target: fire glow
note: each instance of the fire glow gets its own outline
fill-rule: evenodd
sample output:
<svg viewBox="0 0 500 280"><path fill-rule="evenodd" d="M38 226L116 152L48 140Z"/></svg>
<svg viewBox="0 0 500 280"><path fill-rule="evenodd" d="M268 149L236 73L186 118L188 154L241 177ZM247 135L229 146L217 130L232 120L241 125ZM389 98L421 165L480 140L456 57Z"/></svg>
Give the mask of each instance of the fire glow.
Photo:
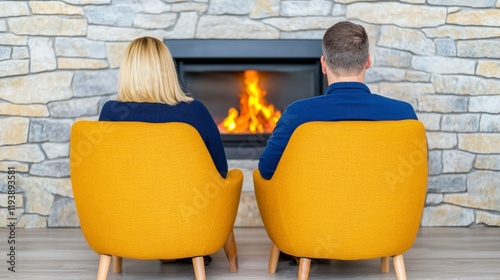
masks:
<svg viewBox="0 0 500 280"><path fill-rule="evenodd" d="M248 70L244 72L244 77L245 91L240 94L240 112L235 108L230 108L227 116L219 126L220 128L222 126L224 132L233 133L271 133L275 127L277 122L281 115L281 111L275 109L273 104L268 104L265 98L267 92L259 86L259 75L257 71L253 70Z"/></svg>

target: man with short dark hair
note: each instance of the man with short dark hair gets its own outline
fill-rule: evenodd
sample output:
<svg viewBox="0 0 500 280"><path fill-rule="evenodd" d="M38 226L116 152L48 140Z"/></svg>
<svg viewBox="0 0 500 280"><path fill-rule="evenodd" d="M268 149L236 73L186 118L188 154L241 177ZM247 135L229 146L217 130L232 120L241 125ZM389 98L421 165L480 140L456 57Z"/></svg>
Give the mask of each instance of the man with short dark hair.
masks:
<svg viewBox="0 0 500 280"><path fill-rule="evenodd" d="M323 95L297 101L289 105L278 122L259 160L259 170L263 178L271 179L288 142L295 129L301 124L314 121L381 120L393 120L418 119L410 104L371 93L369 89L364 83L365 71L371 66L368 37L363 26L344 21L334 25L327 30L323 38L323 54L321 58L322 71L327 77L329 86Z"/></svg>

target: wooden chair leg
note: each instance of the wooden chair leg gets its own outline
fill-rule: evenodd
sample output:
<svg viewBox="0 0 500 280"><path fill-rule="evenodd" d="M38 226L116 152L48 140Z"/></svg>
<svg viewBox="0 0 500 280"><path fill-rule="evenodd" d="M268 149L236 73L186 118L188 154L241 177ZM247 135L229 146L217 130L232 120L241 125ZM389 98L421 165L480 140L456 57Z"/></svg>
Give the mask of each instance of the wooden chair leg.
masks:
<svg viewBox="0 0 500 280"><path fill-rule="evenodd" d="M107 278L108 273L112 257L108 255L101 255L100 260L98 271L97 280L106 280Z"/></svg>
<svg viewBox="0 0 500 280"><path fill-rule="evenodd" d="M381 260L381 270L383 273L387 273L390 272L390 257L386 256L388 257L382 257Z"/></svg>
<svg viewBox="0 0 500 280"><path fill-rule="evenodd" d="M122 272L122 257L114 256L113 257L113 272L118 273Z"/></svg>
<svg viewBox="0 0 500 280"><path fill-rule="evenodd" d="M300 258L298 273L298 280L308 280L309 273L311 261L311 259L305 258Z"/></svg>
<svg viewBox="0 0 500 280"><path fill-rule="evenodd" d="M274 274L276 271L279 258L280 251L278 247L277 247L273 242L271 246L270 257L268 267L268 273Z"/></svg>
<svg viewBox="0 0 500 280"><path fill-rule="evenodd" d="M394 266L395 266L396 275L398 280L406 280L406 275L404 263L403 255L397 255L393 257Z"/></svg>
<svg viewBox="0 0 500 280"><path fill-rule="evenodd" d="M229 236L225 243L224 248L225 253L229 263L230 268L230 272L234 272L233 273L238 271L238 265L237 248L234 236L234 232L232 231Z"/></svg>
<svg viewBox="0 0 500 280"><path fill-rule="evenodd" d="M205 269L204 260L203 256L199 257L194 257L192 260L195 273L195 279L198 280L206 280Z"/></svg>

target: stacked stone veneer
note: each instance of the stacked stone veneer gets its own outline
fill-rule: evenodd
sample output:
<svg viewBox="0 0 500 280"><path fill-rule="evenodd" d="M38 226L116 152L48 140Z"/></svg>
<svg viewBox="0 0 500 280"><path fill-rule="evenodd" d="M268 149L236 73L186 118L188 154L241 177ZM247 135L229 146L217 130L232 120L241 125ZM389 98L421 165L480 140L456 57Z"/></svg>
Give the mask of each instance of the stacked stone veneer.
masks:
<svg viewBox="0 0 500 280"><path fill-rule="evenodd" d="M370 35L374 65L367 73L366 79L373 92L407 101L413 105L428 131L429 159L429 181L427 202L422 224L428 226L440 225L465 226L477 224L500 226L500 0L435 0L365 1L345 0L329 1L225 0L186 1L178 0L62 0L58 1L0 1L0 143L0 217L7 216L7 167L15 167L18 173L19 193L16 200L19 227L45 227L78 226L69 176L68 159L69 128L76 119L96 119L102 103L116 95L118 70L122 53L128 42L137 37L147 35L163 38L257 38L262 39L321 38L326 28L339 21L347 19L364 25ZM246 177L237 225L262 225L253 194L251 171L258 163L254 160L231 160L229 166L243 168ZM0 226L5 226L6 219L1 218Z"/></svg>

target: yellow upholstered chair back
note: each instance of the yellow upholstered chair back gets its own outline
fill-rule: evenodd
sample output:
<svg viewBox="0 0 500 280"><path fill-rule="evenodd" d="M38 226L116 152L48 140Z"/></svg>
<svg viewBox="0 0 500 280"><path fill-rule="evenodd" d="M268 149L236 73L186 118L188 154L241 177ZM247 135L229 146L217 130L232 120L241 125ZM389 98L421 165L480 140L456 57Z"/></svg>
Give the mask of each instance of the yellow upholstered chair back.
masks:
<svg viewBox="0 0 500 280"><path fill-rule="evenodd" d="M242 172L238 170L230 170L225 180L220 176L198 132L189 125L181 123L101 122L87 121L79 121L74 124L71 131L70 152L70 163L72 186L82 231L91 248L99 254L142 259L172 259L212 254L221 248L232 231L238 207L242 183Z"/></svg>
<svg viewBox="0 0 500 280"><path fill-rule="evenodd" d="M262 179L258 170L254 171L255 190L258 204L268 234L273 242L281 251L299 257L349 260L374 258L399 255L411 247L417 235L426 195L427 175L427 149L425 127L417 120L405 120L403 121L375 121L313 122L300 125L293 134L271 180Z"/></svg>

